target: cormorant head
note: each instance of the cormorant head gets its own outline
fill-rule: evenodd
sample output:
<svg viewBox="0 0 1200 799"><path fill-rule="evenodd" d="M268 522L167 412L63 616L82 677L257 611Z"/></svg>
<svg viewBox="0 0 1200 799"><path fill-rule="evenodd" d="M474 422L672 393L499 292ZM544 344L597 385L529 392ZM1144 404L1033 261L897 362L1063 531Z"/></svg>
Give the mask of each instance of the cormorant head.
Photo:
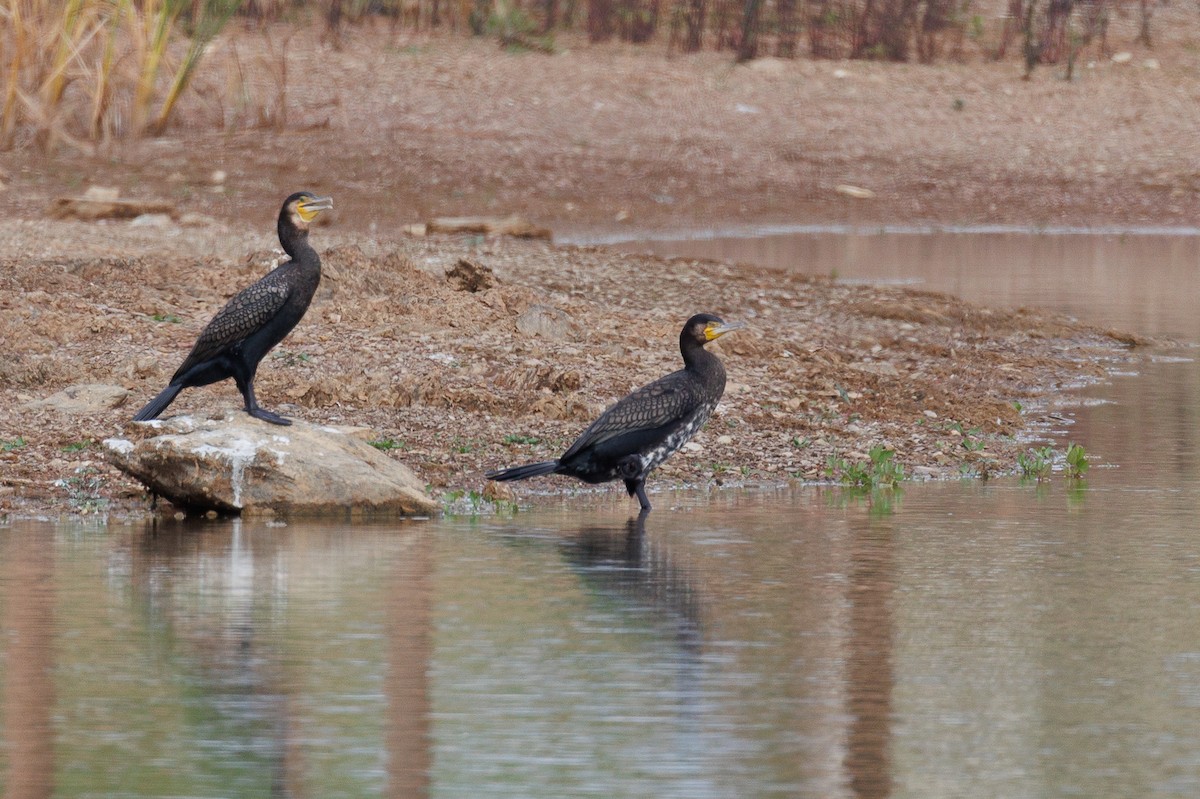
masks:
<svg viewBox="0 0 1200 799"><path fill-rule="evenodd" d="M697 314L690 318L685 325L681 334L681 339L691 339L702 346L729 332L745 327L747 323L741 322L727 323L715 315L709 314Z"/></svg>
<svg viewBox="0 0 1200 799"><path fill-rule="evenodd" d="M308 231L309 223L323 210L333 209L333 202L331 197L319 197L309 192L298 192L289 196L284 202L280 215L280 222L281 230L284 224L298 231Z"/></svg>

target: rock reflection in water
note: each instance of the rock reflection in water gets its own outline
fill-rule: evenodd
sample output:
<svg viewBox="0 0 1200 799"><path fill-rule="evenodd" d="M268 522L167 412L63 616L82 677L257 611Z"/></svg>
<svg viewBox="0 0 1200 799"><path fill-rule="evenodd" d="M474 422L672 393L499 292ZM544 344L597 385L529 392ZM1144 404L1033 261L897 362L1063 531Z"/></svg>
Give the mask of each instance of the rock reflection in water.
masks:
<svg viewBox="0 0 1200 799"><path fill-rule="evenodd" d="M343 743L324 739L312 716L341 701L348 705L339 712L355 712L353 693L362 691L358 686L319 683L324 666L290 644L306 621L296 614L305 604L336 605L341 571L370 552L347 552L337 532L301 526L281 529L235 521L218 527L171 525L144 535L131 546L131 588L136 601L143 606L147 627L162 631L166 655L189 674L190 690L208 729L196 731L196 746L210 749L213 763L259 761L272 796L316 796L313 755ZM365 722L382 712L387 793L393 796L427 796L430 764L429 706L427 676L430 653L430 543L427 535L411 535L402 558L393 559L383 587L381 703L371 702ZM327 627L316 633L330 635Z"/></svg>

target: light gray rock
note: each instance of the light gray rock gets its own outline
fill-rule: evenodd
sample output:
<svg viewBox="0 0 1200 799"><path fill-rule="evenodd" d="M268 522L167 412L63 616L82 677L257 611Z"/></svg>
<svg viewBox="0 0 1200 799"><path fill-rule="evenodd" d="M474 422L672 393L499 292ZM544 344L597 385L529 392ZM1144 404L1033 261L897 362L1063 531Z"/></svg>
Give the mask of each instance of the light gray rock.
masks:
<svg viewBox="0 0 1200 799"><path fill-rule="evenodd" d="M518 331L525 335L530 336L538 335L551 340L568 340L573 337L575 329L574 323L564 311L550 306L537 304L531 306L517 317L516 324Z"/></svg>
<svg viewBox="0 0 1200 799"><path fill-rule="evenodd" d="M25 407L34 410L52 410L71 415L81 415L100 412L117 407L126 400L130 392L122 386L99 384L75 384L43 399L35 400L25 403Z"/></svg>
<svg viewBox="0 0 1200 799"><path fill-rule="evenodd" d="M422 481L407 467L366 444L352 429L318 426L297 420L289 427L273 426L234 410L219 419L198 419L186 416L129 425L126 437L105 440L109 461L176 505L253 515L258 514L321 516L391 516L432 514L439 506L425 494Z"/></svg>

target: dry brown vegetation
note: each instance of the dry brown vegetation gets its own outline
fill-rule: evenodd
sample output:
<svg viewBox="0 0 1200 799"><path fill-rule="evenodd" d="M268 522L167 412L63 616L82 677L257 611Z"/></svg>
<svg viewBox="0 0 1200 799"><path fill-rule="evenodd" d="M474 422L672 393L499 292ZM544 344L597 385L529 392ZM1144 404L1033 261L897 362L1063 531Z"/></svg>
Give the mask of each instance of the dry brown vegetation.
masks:
<svg viewBox="0 0 1200 799"><path fill-rule="evenodd" d="M1160 4L1151 0L1059 0L1041 5L1037 0L885 0L587 0L316 0L284 3L270 0L7 0L0 7L0 60L5 66L0 107L0 150L34 144L47 151L65 143L77 148L121 138L163 134L173 122L180 101L190 93L217 109L206 124L220 129L287 125L289 112L287 52L297 19L322 24L321 42L338 49L354 45L351 30L386 25L393 35L440 31L494 38L508 49L556 53L555 36L583 32L592 44L614 39L689 54L706 48L735 51L738 63L762 56L917 62L1023 59L1027 76L1036 64L1066 64L1069 78L1079 58L1105 58L1127 42L1150 48L1157 40L1152 23ZM1200 30L1195 10L1163 6L1163 27L1172 39ZM217 61L215 80L192 87L204 58ZM230 18L240 20L241 37L220 36Z"/></svg>

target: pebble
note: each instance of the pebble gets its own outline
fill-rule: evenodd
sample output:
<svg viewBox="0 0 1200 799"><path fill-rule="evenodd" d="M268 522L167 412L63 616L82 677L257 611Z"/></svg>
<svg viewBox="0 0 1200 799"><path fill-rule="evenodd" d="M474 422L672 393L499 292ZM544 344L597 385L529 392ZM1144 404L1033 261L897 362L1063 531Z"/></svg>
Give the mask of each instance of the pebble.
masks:
<svg viewBox="0 0 1200 799"><path fill-rule="evenodd" d="M726 435L722 435L717 438L717 443L721 445L729 445L733 443L733 439L732 436Z"/></svg>
<svg viewBox="0 0 1200 799"><path fill-rule="evenodd" d="M845 196L858 199L870 199L876 196L875 192L869 189L847 184L842 184L834 187L836 192Z"/></svg>

